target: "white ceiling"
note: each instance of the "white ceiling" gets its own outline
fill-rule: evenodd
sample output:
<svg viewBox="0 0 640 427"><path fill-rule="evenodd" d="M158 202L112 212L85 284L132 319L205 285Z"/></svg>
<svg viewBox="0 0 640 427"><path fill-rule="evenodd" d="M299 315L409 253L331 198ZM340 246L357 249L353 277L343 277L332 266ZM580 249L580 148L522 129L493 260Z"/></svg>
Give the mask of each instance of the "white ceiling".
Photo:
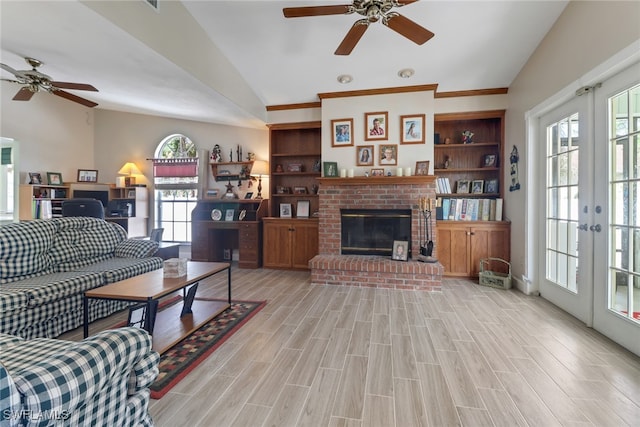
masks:
<svg viewBox="0 0 640 427"><path fill-rule="evenodd" d="M350 56L337 56L333 53L359 14L285 19L282 13L282 7L350 3L344 0L252 1L194 1L182 1L186 9L232 65L263 106L318 101L317 93L437 83L439 92L508 87L568 3L564 1L420 1L395 10L435 33L435 37L420 47L380 23L371 25ZM40 70L56 80L93 84L99 93L71 91L99 103L99 108L253 127L262 126L266 116L263 111L257 114L229 95L229 89L203 78L137 38L83 3L75 1L0 1L0 61L18 70L29 68L21 57L30 56L46 62ZM412 68L416 72L412 78L402 79L396 74L402 68ZM341 74L352 74L353 82L348 85L339 84L336 77ZM2 91L17 91L18 86L3 82ZM201 51L182 52L197 61ZM180 28L166 28L175 37L180 37ZM146 5L151 20L156 12ZM9 73L2 71L1 78L12 78ZM160 0L160 11L169 4Z"/></svg>

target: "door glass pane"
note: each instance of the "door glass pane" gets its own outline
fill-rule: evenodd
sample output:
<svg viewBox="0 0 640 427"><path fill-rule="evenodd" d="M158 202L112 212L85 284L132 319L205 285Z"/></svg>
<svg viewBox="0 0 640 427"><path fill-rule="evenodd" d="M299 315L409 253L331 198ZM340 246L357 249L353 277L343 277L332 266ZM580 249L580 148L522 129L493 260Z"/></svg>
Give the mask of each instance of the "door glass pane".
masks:
<svg viewBox="0 0 640 427"><path fill-rule="evenodd" d="M640 84L609 99L609 142L611 161L609 187L612 220L608 231L611 244L608 291L609 299L609 309L623 316L640 322L640 142L640 130L638 126L640 119Z"/></svg>
<svg viewBox="0 0 640 427"><path fill-rule="evenodd" d="M547 179L546 186L547 190L546 247L546 277L548 281L577 294L578 244L579 197L578 190L580 133L579 135L579 115L576 113L547 127Z"/></svg>

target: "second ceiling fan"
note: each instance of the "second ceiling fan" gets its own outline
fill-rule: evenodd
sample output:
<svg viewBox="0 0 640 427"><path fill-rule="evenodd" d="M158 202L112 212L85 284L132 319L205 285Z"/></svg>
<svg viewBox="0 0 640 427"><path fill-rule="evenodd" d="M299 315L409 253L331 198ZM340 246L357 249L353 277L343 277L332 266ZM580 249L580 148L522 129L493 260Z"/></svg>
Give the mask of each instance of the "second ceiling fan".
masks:
<svg viewBox="0 0 640 427"><path fill-rule="evenodd" d="M365 17L355 22L335 52L336 55L349 55L364 34L370 23L380 21L388 27L417 44L421 45L433 37L434 33L392 10L395 7L401 7L419 0L354 0L352 4L344 5L312 6L283 8L284 17L289 18L357 13Z"/></svg>

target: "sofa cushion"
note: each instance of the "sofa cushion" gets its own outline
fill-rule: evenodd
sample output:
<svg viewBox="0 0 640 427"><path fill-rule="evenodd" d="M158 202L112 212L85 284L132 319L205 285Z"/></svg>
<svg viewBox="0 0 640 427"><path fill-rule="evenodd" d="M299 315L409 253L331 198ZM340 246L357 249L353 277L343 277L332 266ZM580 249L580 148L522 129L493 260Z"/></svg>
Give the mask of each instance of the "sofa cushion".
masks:
<svg viewBox="0 0 640 427"><path fill-rule="evenodd" d="M29 296L28 306L32 307L41 305L64 298L71 295L78 294L90 289L103 285L104 283L103 275L99 273L85 272L59 272L35 277L2 285L4 291L14 290L24 292Z"/></svg>
<svg viewBox="0 0 640 427"><path fill-rule="evenodd" d="M63 264L71 261L75 262L107 256L113 254L118 244L126 239L126 232L120 225L100 219L88 217L66 217L50 220L58 227L55 239L49 251L50 259L53 265Z"/></svg>
<svg viewBox="0 0 640 427"><path fill-rule="evenodd" d="M0 287L0 317L8 314L8 313L22 309L28 306L28 302L29 298L28 294L23 290L3 290L4 285Z"/></svg>
<svg viewBox="0 0 640 427"><path fill-rule="evenodd" d="M115 257L130 258L141 258L154 256L158 249L158 242L149 240L127 239L119 244L116 248L115 253Z"/></svg>
<svg viewBox="0 0 640 427"><path fill-rule="evenodd" d="M49 269L51 261L48 252L53 242L56 231L56 225L50 220L35 220L27 222L10 224L0 227L0 284L6 282L43 273Z"/></svg>
<svg viewBox="0 0 640 427"><path fill-rule="evenodd" d="M163 260L157 257L145 258L121 258L115 257L100 262L77 268L76 271L96 272L102 274L104 278L105 284L113 283L122 280L161 268L163 265Z"/></svg>
<svg viewBox="0 0 640 427"><path fill-rule="evenodd" d="M7 369L0 362L0 420L2 420L2 425L5 426L12 427L20 425L20 415L19 413L21 408L20 395Z"/></svg>

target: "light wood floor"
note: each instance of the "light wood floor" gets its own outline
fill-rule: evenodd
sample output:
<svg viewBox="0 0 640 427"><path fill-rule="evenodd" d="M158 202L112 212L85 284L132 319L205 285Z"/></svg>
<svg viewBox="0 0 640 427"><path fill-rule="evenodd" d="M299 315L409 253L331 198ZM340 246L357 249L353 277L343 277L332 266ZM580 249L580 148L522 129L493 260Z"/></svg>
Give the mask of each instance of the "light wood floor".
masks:
<svg viewBox="0 0 640 427"><path fill-rule="evenodd" d="M572 425L611 426L640 425L640 359L539 297L530 297L518 292L481 287L469 280L445 280L442 292L432 293L309 285L309 273L271 270L242 270L233 268L233 299L268 300L267 306L160 400L152 400L150 411L157 426L373 426L389 427L422 426L541 426ZM200 295L225 296L224 276L201 284ZM92 326L92 332L103 324L113 324L113 317ZM79 330L60 338L79 339Z"/></svg>

